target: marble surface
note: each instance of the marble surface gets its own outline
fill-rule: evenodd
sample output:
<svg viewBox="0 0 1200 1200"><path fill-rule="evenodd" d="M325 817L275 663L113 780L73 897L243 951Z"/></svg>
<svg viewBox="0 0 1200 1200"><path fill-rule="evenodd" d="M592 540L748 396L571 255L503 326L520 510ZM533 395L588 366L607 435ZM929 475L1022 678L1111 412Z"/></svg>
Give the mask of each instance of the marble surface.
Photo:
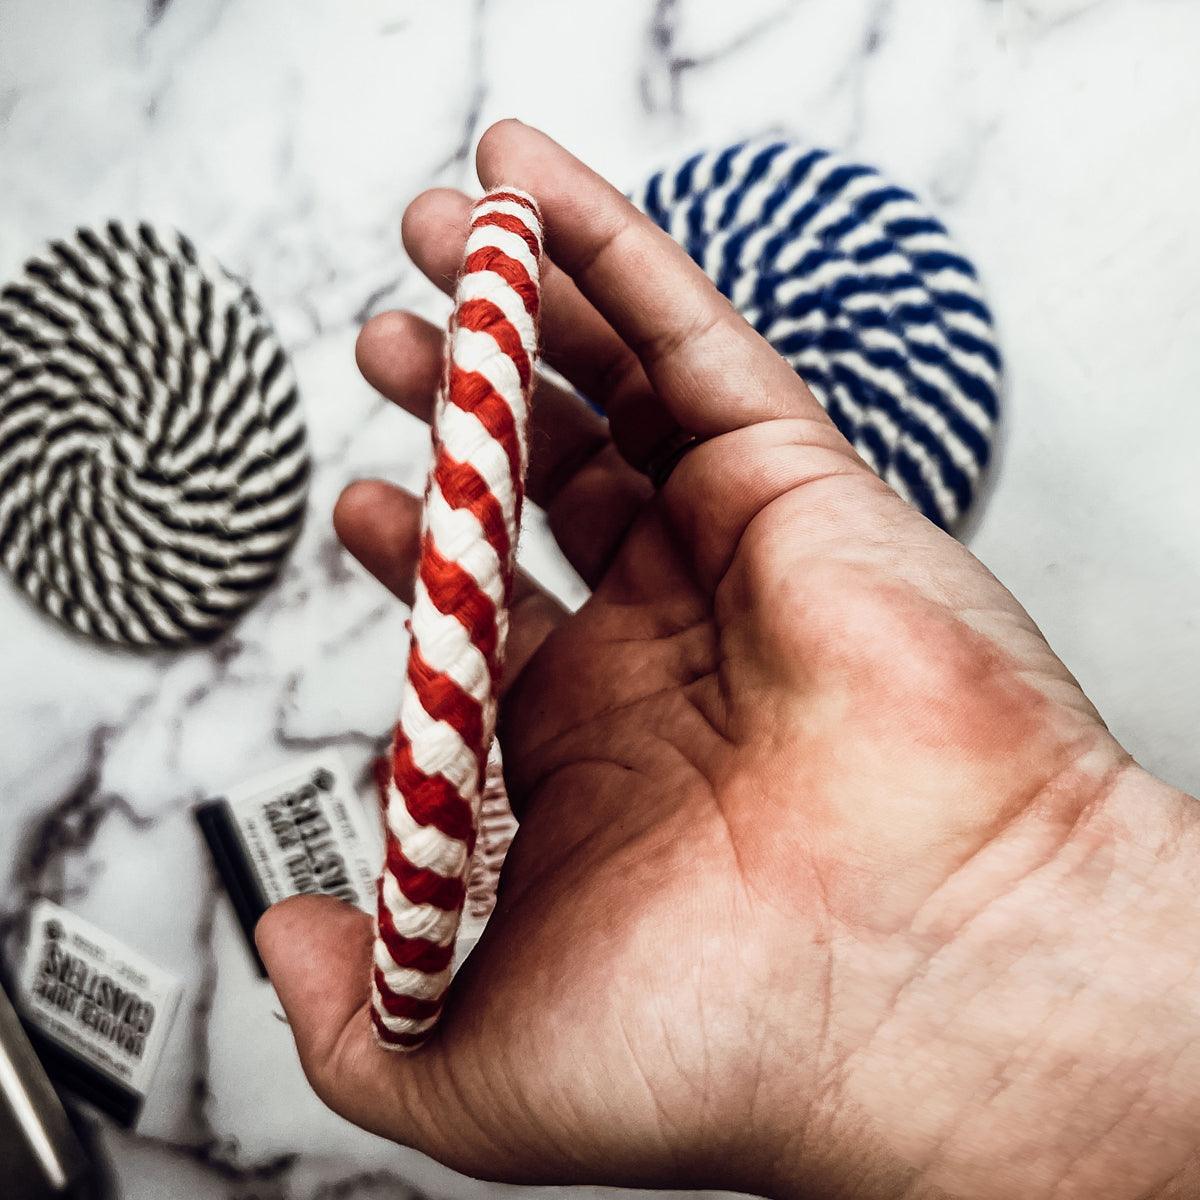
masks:
<svg viewBox="0 0 1200 1200"><path fill-rule="evenodd" d="M427 446L417 424L391 410L355 374L354 333L369 312L407 306L440 318L446 308L397 246L404 200L432 183L470 186L472 145L490 120L510 113L541 125L622 184L685 148L778 128L873 160L932 201L980 265L996 310L1009 369L1003 443L984 501L963 536L1031 611L1121 738L1145 764L1180 786L1200 790L1196 721L1200 705L1200 404L1200 241L1193 232L1200 171L1199 5L1179 0L624 0L587 5L559 0L305 0L0 0L0 278L7 277L44 238L113 214L173 221L257 287L295 360L317 460L308 524L280 584L211 650L150 657L106 652L73 639L37 615L0 576L0 925L11 954L30 898L48 894L116 933L183 978L187 991L146 1116L136 1136L93 1123L115 1196L329 1198L490 1195L490 1190L344 1125L308 1094L267 984L257 981L193 828L189 806L232 782L318 746L336 745L363 774L393 717L399 680L371 669L402 646L404 613L337 548L327 517L339 488L358 475L418 483ZM531 567L578 597L535 519L525 550Z"/></svg>

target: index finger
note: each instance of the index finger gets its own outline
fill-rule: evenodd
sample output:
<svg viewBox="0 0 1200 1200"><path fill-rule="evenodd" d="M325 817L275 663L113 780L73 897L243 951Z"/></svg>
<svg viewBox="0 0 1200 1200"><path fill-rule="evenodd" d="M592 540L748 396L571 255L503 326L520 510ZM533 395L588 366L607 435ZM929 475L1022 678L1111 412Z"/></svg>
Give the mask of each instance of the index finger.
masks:
<svg viewBox="0 0 1200 1200"><path fill-rule="evenodd" d="M788 364L741 318L684 250L606 181L542 132L512 120L492 126L480 142L477 157L480 179L487 187L510 182L535 194L544 215L548 252L636 354L658 397L683 430L708 437L769 419L796 417L827 419L821 406ZM639 373L633 371L625 386L636 389ZM617 380L613 389L619 396L623 381Z"/></svg>

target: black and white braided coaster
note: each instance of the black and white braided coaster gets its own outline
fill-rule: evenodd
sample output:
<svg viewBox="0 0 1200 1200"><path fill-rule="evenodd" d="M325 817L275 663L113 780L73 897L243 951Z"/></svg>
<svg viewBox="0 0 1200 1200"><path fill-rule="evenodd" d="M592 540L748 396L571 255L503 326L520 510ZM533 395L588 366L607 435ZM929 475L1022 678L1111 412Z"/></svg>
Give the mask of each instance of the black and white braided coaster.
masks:
<svg viewBox="0 0 1200 1200"><path fill-rule="evenodd" d="M872 168L820 149L768 138L695 154L671 169L656 172L632 195L636 204L686 248L733 304L800 374L865 461L896 490L942 527L952 528L970 506L990 454L998 414L1001 364L990 314L973 266L952 241L942 223L907 190L895 186Z"/></svg>
<svg viewBox="0 0 1200 1200"><path fill-rule="evenodd" d="M290 364L252 291L171 229L113 223L49 244L0 295L0 563L39 606L79 632L107 642L138 647L175 646L212 639L230 624L273 579L303 517L309 467L304 426Z"/></svg>

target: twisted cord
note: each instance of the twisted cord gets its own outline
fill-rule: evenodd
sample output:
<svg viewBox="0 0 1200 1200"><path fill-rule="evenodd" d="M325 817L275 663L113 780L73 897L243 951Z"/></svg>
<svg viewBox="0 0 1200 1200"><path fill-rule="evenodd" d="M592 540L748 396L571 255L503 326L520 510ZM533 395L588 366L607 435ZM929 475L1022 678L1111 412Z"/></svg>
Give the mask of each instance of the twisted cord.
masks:
<svg viewBox="0 0 1200 1200"><path fill-rule="evenodd" d="M754 328L794 367L865 461L901 495L942 527L952 528L970 506L989 458L999 409L1001 363L990 314L974 267L953 242L943 224L907 190L894 186L874 169L827 151L776 139L751 141L692 155L674 168L655 172L632 196L635 203L680 243Z"/></svg>
<svg viewBox="0 0 1200 1200"><path fill-rule="evenodd" d="M432 463L425 494L424 522L412 614L409 656L385 799L386 855L379 882L372 982L372 1021L380 1044L393 1049L413 1049L429 1034L443 1007L475 844L488 755L493 740L527 457L527 417L536 359L541 223L535 202L522 191L505 189L490 192L474 206L448 339L444 377L435 408Z"/></svg>
<svg viewBox="0 0 1200 1200"><path fill-rule="evenodd" d="M78 632L111 643L140 647L173 646L214 638L271 582L301 523L310 467L298 395L289 363L263 311L246 285L197 253L192 243L176 231L114 222L52 244L0 293L0 563L36 604Z"/></svg>

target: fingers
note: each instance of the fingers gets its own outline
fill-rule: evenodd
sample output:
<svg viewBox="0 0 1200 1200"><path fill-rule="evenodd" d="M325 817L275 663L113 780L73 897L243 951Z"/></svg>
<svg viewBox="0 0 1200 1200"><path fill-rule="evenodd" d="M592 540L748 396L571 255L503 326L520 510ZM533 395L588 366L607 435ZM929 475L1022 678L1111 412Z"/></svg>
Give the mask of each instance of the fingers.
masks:
<svg viewBox="0 0 1200 1200"><path fill-rule="evenodd" d="M524 187L536 196L543 211L548 252L640 361L656 394L680 428L708 437L766 420L788 416L827 420L816 400L791 369L732 308L682 249L613 187L543 133L510 120L491 127L480 142L477 158L480 178L487 187L502 182ZM629 367L628 374L615 376L609 403L620 405L623 397L641 395L643 385L638 372Z"/></svg>
<svg viewBox="0 0 1200 1200"><path fill-rule="evenodd" d="M545 358L591 398L603 405L608 379L637 368L636 358L599 313L579 292L572 280L551 261L544 261L541 280L542 300L540 315ZM424 274L447 293L452 295L468 231L472 201L462 192L441 188L424 192L412 201L404 213L401 232L406 250Z"/></svg>
<svg viewBox="0 0 1200 1200"><path fill-rule="evenodd" d="M382 583L407 604L412 604L416 566L420 548L421 526L420 502L416 497L382 481L360 481L345 488L334 509L334 525L340 539L353 556ZM559 602L518 571L511 605L504 681L504 691L515 680L544 640L568 615Z"/></svg>
<svg viewBox="0 0 1200 1200"><path fill-rule="evenodd" d="M543 261L541 318L544 359L608 413L613 439L629 462L639 469L676 427L672 418L657 401L636 357L565 273L547 258ZM463 193L448 189L432 189L414 199L403 216L402 235L408 254L429 279L451 295L468 233L471 200ZM621 400L614 402L612 382L623 381Z"/></svg>
<svg viewBox="0 0 1200 1200"><path fill-rule="evenodd" d="M417 498L386 482L375 480L362 480L351 484L342 492L334 508L333 521L335 531L345 547L372 575L406 604L412 604L417 559L419 554L421 514Z"/></svg>
<svg viewBox="0 0 1200 1200"><path fill-rule="evenodd" d="M414 314L394 311L379 314L369 319L360 330L355 347L356 362L363 377L380 394L426 423L431 422L436 394L440 385L443 360L444 331Z"/></svg>
<svg viewBox="0 0 1200 1200"><path fill-rule="evenodd" d="M549 381L538 380L532 409L527 490L531 499L548 511L551 527L570 562L587 582L594 586L636 512L652 492L647 482L615 453L602 420L575 397ZM359 336L356 352L362 375L383 395L423 420L430 420L442 369L443 333L434 326L411 314L385 313L368 322ZM400 595L403 589L384 579Z"/></svg>
<svg viewBox="0 0 1200 1200"><path fill-rule="evenodd" d="M419 1146L429 1140L422 1126L431 1093L427 1081L437 1053L434 1047L401 1059L375 1045L368 1014L370 968L373 936L371 920L364 912L328 896L297 896L272 906L258 923L254 938L289 1022L303 1070L320 1099L342 1116L379 1134Z"/></svg>
<svg viewBox="0 0 1200 1200"><path fill-rule="evenodd" d="M442 369L444 334L440 328L412 314L385 313L370 320L360 333L356 347L357 364L367 381L387 398L426 422L430 421ZM610 442L604 421L578 399L547 380L538 381L531 414L530 461L526 482L530 499L547 509L577 467L599 455Z"/></svg>

